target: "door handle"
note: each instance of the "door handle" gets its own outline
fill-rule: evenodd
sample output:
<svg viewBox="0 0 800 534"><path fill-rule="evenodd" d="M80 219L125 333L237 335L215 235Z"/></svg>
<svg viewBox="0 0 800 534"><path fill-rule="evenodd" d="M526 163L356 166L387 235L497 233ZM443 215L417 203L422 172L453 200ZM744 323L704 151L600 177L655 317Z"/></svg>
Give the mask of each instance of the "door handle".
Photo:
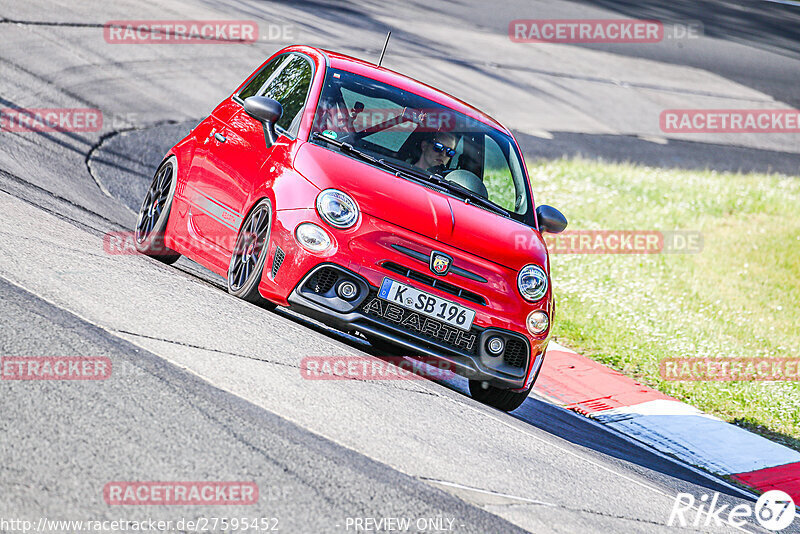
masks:
<svg viewBox="0 0 800 534"><path fill-rule="evenodd" d="M215 133L214 136L217 141L221 143L223 143L226 141L226 137L222 135L222 134L218 132L219 133Z"/></svg>

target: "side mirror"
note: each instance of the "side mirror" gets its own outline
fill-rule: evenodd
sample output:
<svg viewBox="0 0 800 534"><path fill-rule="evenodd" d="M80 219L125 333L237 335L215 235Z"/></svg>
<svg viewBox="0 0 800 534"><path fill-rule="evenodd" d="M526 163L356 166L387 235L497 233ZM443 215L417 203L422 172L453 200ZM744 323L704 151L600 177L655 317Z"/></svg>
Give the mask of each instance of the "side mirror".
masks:
<svg viewBox="0 0 800 534"><path fill-rule="evenodd" d="M275 125L282 116L283 112L282 106L277 100L262 96L251 96L244 101L244 109L249 115L262 123L267 140L268 146L274 144L277 138L277 134L275 130Z"/></svg>
<svg viewBox="0 0 800 534"><path fill-rule="evenodd" d="M547 232L556 234L562 232L567 226L568 222L566 218L559 210L547 205L537 206L536 213L539 224L539 228L541 233Z"/></svg>

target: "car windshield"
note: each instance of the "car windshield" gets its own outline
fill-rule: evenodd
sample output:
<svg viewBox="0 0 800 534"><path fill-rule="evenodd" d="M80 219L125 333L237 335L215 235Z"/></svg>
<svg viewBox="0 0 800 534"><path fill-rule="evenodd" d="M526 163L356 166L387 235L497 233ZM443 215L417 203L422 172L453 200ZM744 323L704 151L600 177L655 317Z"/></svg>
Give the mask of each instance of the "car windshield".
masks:
<svg viewBox="0 0 800 534"><path fill-rule="evenodd" d="M511 137L495 128L418 95L381 82L342 70L328 69L310 138L312 142L337 150L351 147L372 157L419 174L436 174L461 187L457 191L465 189L501 207L513 218L524 222L532 205L519 154ZM333 143L327 143L324 138L331 139Z"/></svg>

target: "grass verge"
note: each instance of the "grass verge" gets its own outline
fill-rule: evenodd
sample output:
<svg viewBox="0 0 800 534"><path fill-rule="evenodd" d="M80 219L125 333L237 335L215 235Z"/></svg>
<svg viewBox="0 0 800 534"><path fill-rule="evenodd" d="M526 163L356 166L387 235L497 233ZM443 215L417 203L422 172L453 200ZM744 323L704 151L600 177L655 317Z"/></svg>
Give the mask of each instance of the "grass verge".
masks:
<svg viewBox="0 0 800 534"><path fill-rule="evenodd" d="M555 205L569 218L571 230L694 230L702 232L703 251L691 254L551 254L551 265L557 308L554 336L561 342L590 357L703 410L800 451L800 382L679 382L662 380L658 370L661 359L677 357L800 358L800 177L677 170L573 159L539 162L528 168L538 204Z"/></svg>

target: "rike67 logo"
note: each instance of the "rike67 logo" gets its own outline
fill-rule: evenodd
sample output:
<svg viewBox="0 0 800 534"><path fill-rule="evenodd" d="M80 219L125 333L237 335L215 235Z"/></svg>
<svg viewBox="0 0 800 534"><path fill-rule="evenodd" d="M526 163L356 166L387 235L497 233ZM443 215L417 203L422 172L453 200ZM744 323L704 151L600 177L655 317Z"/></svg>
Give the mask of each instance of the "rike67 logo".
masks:
<svg viewBox="0 0 800 534"><path fill-rule="evenodd" d="M679 493L676 498L667 524L669 526L693 527L698 528L714 526L718 527L727 525L737 527L742 527L747 523L747 519L754 517L759 524L766 529L773 531L779 531L787 528L793 523L796 513L795 504L791 496L781 490L770 490L760 496L754 507L748 503L744 503L733 506L719 503L719 494L715 493L711 499L706 493L697 499L690 493Z"/></svg>

